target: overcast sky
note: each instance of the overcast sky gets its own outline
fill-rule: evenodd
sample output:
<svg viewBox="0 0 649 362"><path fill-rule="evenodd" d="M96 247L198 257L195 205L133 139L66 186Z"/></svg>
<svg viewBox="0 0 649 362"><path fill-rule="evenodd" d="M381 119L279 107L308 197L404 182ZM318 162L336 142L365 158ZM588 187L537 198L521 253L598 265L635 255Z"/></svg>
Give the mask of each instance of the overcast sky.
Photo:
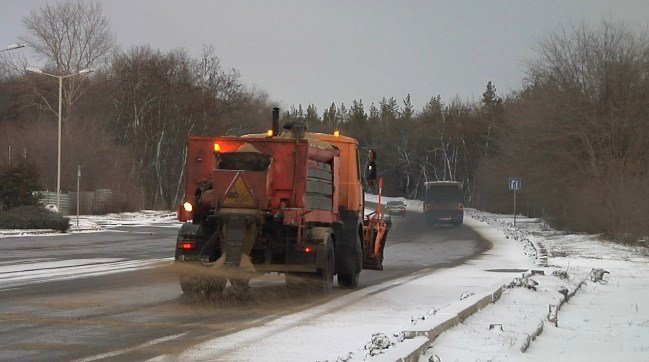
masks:
<svg viewBox="0 0 649 362"><path fill-rule="evenodd" d="M199 55L203 44L213 45L225 66L239 69L244 83L266 91L283 106L314 103L320 113L332 102L350 104L353 99L362 99L366 106L390 95L400 101L409 93L418 110L433 96L440 95L445 102L456 96L466 100L479 100L487 82L493 80L501 96L519 88L525 71L525 59L532 57L534 44L561 24L598 23L603 19L645 27L649 21L649 0L543 0L355 1L308 1L122 0L100 1L121 48L147 44L160 49L184 48L193 55ZM46 2L42 0L0 0L0 48L15 43L17 36L23 33L22 18Z"/></svg>

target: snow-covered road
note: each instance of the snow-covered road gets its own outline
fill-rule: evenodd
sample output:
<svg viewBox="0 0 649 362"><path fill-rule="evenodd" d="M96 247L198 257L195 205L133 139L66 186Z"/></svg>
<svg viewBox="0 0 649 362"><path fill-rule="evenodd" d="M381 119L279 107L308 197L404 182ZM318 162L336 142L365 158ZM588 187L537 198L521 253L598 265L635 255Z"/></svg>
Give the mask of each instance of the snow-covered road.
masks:
<svg viewBox="0 0 649 362"><path fill-rule="evenodd" d="M0 290L13 288L26 285L86 277L91 277L154 267L171 263L174 258L169 258L142 260L129 260L121 258L101 258L81 259L59 260L51 258L44 259L28 259L0 262Z"/></svg>

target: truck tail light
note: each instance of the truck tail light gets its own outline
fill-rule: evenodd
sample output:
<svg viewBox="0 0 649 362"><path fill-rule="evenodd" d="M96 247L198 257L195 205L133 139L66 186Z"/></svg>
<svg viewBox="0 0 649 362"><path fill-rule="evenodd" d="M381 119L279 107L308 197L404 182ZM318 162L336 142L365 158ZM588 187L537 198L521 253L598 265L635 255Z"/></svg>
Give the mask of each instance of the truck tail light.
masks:
<svg viewBox="0 0 649 362"><path fill-rule="evenodd" d="M317 245L307 245L303 246L300 246L297 250L306 254L310 254L316 252L317 248Z"/></svg>
<svg viewBox="0 0 649 362"><path fill-rule="evenodd" d="M183 241L177 243L177 248L184 250L192 250L196 249L196 244L195 242L191 242Z"/></svg>

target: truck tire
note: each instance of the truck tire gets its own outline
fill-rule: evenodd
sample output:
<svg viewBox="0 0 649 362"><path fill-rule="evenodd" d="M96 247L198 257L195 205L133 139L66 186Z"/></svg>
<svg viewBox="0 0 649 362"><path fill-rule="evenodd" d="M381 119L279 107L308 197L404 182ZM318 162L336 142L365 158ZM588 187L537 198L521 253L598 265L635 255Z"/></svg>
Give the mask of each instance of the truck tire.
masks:
<svg viewBox="0 0 649 362"><path fill-rule="evenodd" d="M287 289L294 291L329 292L333 287L333 282L335 271L335 252L330 235L325 243L326 249L325 261L321 269L320 268L316 274L310 273L292 272L286 273L286 281Z"/></svg>
<svg viewBox="0 0 649 362"><path fill-rule="evenodd" d="M360 272L362 268L363 253L361 243L360 237L356 232L355 242L356 246L355 251L357 254L355 259L357 259L357 265L348 266L348 270L356 270L355 272L349 273L338 273L338 285L344 288L349 289L354 289L358 287L360 275Z"/></svg>
<svg viewBox="0 0 649 362"><path fill-rule="evenodd" d="M355 289L357 288L359 284L360 272L352 274L339 274L338 277L338 285L346 289Z"/></svg>
<svg viewBox="0 0 649 362"><path fill-rule="evenodd" d="M324 292L328 292L332 290L333 284L333 280L335 272L335 251L333 245L333 241L331 240L331 236L329 236L326 242L326 250L327 250L325 262L322 269L319 270L316 276L314 285L318 290Z"/></svg>

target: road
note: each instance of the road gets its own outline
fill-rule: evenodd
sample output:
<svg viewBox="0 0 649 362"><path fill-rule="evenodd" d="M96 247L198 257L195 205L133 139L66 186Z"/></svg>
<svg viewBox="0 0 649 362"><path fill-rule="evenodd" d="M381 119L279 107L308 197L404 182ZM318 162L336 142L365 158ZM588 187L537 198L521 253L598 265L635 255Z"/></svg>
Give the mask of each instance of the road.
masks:
<svg viewBox="0 0 649 362"><path fill-rule="evenodd" d="M0 360L143 360L163 354L177 353L196 343L260 325L276 318L327 302L351 291L338 288L328 295L307 295L288 292L280 276L270 275L254 281L249 291L240 293L228 292L223 299L197 300L182 295L168 257L172 256L178 224L157 224L152 226L124 226L101 232L54 236L12 237L0 239ZM421 213L409 212L404 217L393 217L393 224L385 252L384 271L362 271L360 284L362 288L429 268L451 267L484 252L490 245L468 227L432 226Z"/></svg>

